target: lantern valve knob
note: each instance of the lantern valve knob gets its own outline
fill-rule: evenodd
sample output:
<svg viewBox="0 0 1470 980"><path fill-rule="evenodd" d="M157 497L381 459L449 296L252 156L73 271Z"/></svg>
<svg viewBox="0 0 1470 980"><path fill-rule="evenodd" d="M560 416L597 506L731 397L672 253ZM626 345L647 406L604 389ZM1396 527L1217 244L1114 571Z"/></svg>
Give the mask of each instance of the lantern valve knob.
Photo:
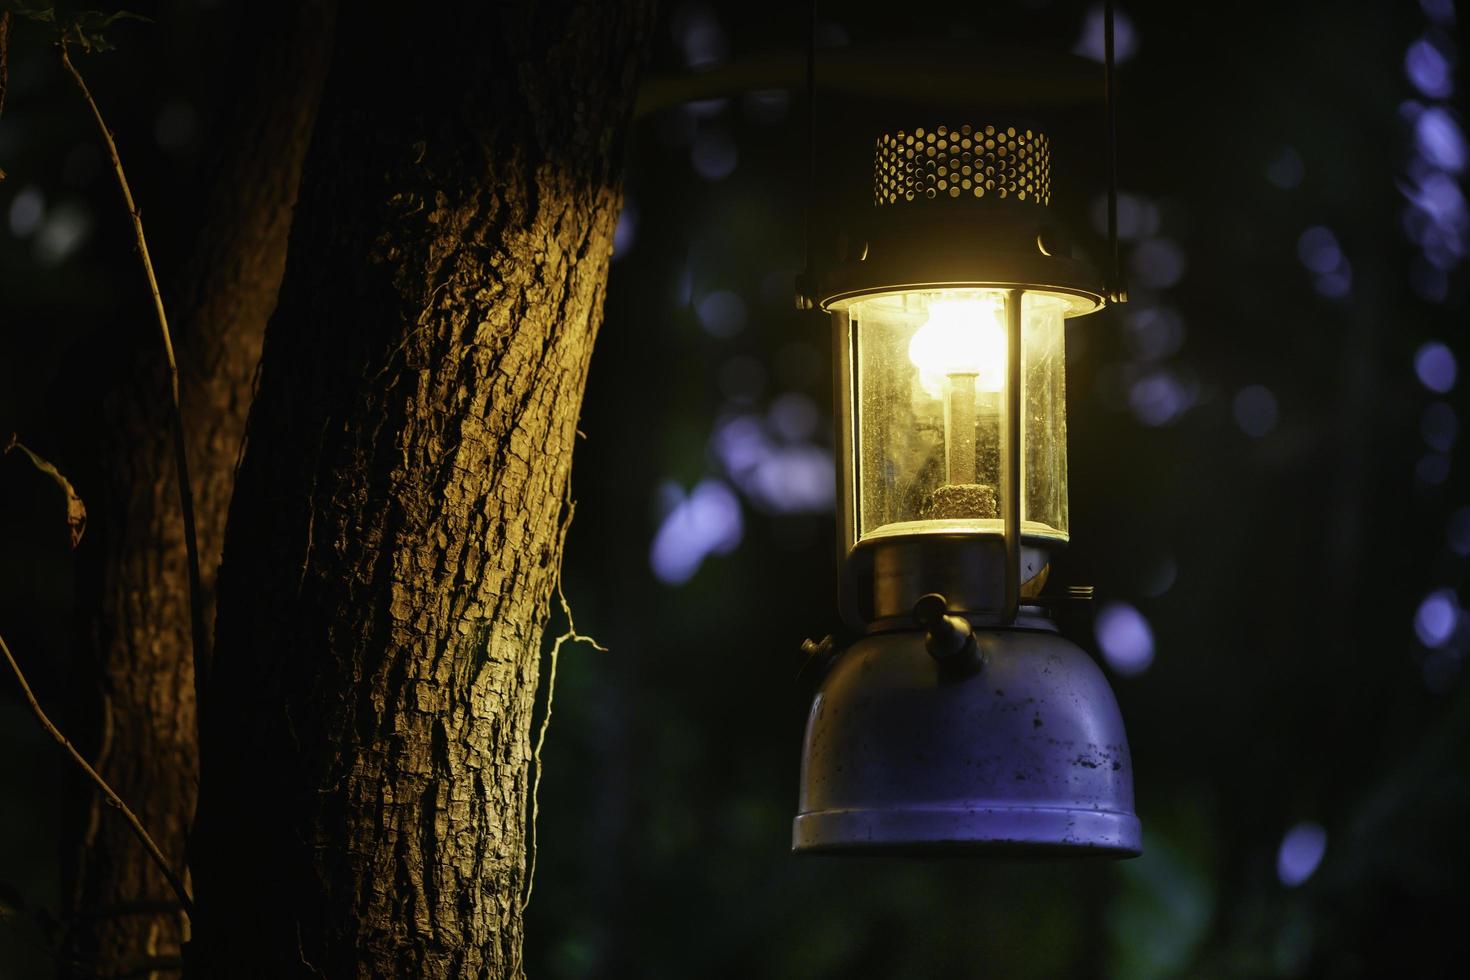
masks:
<svg viewBox="0 0 1470 980"><path fill-rule="evenodd" d="M968 621L962 617L948 614L948 602L945 596L932 592L919 598L913 608L914 621L926 631L925 649L942 667L979 668L982 659L973 631Z"/></svg>

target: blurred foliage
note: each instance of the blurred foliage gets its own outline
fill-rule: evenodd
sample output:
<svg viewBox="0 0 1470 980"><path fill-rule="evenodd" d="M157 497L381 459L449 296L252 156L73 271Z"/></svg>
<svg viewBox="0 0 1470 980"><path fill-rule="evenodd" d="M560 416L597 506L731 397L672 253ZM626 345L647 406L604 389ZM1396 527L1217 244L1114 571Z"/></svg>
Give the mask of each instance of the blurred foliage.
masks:
<svg viewBox="0 0 1470 980"><path fill-rule="evenodd" d="M119 20L149 20L142 15L124 10L107 12L94 10L72 10L66 5L51 3L31 3L26 0L4 0L0 7L39 24L47 25L59 40L76 44L86 52L114 51L115 46L101 33Z"/></svg>
<svg viewBox="0 0 1470 980"><path fill-rule="evenodd" d="M802 92L745 96L657 114L634 124L624 224L581 426L565 587L581 628L611 650L564 649L541 796L539 873L528 922L531 977L1456 977L1466 951L1456 898L1468 869L1470 695L1458 673L1468 639L1459 605L1470 542L1453 534L1470 499L1453 430L1465 411L1464 384L1436 393L1416 378L1415 357L1437 340L1465 362L1463 266L1430 279L1404 213L1415 177L1414 85L1405 74L1406 50L1423 37L1452 50L1456 28L1433 26L1445 3L1193 5L1137 0L1124 6L1133 53L1122 67L1121 163L1133 304L1068 327L1072 549L1055 576L1136 608L1151 626L1153 662L1141 674L1113 677L1131 736L1146 856L1119 864L797 859L787 853L807 690L797 645L834 628L832 518L814 507L784 514L712 437L731 419L747 419L778 463L830 446L827 324L791 309L791 284L803 261L807 158ZM70 409L69 393L103 375L120 345L148 342L147 311L86 120L37 37L21 24L12 43L11 99L0 125L0 324L0 432L17 431L88 494L89 421ZM244 4L174 2L146 11L155 21L88 73L125 152L162 269L178 268L216 118L210 80ZM66 548L39 525L55 503L0 459L0 622L45 697L66 683L70 585ZM1066 51L1088 36L1089 8L1060 0L898 14L890 4L822 3L823 44L1008 38ZM8 709L0 784L0 875L37 907L55 907L56 760ZM669 2L651 71L670 72L805 43L805 5ZM687 583L664 584L648 561L658 529L703 480L727 486L738 501L738 546L709 550ZM1059 127L1057 208L1087 226L1104 176L1086 111ZM823 98L824 176L865 164L833 150L864 139L853 107ZM1305 822L1326 829L1320 865L1294 888L1277 872L1286 833ZM1415 630L1425 598L1447 588L1455 598L1447 636ZM5 976L45 975L0 925L0 971Z"/></svg>

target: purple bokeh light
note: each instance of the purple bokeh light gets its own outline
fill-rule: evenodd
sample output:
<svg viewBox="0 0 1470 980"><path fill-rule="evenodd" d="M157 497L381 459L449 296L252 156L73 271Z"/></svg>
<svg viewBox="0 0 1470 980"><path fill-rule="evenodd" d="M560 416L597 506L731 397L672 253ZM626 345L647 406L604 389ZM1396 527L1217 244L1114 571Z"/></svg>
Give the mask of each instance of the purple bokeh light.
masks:
<svg viewBox="0 0 1470 980"><path fill-rule="evenodd" d="M1096 638L1105 660L1114 671L1123 676L1135 676L1147 670L1153 660L1155 651L1153 634L1149 621L1133 606L1124 602L1115 601L1104 604L1097 614L1094 626Z"/></svg>
<svg viewBox="0 0 1470 980"><path fill-rule="evenodd" d="M1324 226L1312 226L1303 231L1298 240L1297 251L1299 259L1308 270L1321 274L1331 273L1339 269L1344 263L1343 253L1333 232Z"/></svg>
<svg viewBox="0 0 1470 980"><path fill-rule="evenodd" d="M822 513L831 511L835 498L835 468L831 453L827 448L807 443L779 441L765 420L756 415L740 414L725 419L717 424L710 441L710 449L731 479L750 500L763 510L775 513ZM788 414L796 412L795 403L790 401L783 410ZM798 425L788 417L782 424Z"/></svg>
<svg viewBox="0 0 1470 980"><path fill-rule="evenodd" d="M696 173L705 180L718 181L730 176L738 165L738 152L732 137L722 129L714 127L704 127L697 133L690 150L691 162Z"/></svg>
<svg viewBox="0 0 1470 980"><path fill-rule="evenodd" d="M1193 404L1193 394L1181 380L1168 370L1156 370L1148 373L1132 383L1128 391L1128 403L1136 419L1143 424L1152 427L1164 426L1174 421Z"/></svg>
<svg viewBox="0 0 1470 980"><path fill-rule="evenodd" d="M1434 23L1443 27L1453 27L1456 23L1455 0L1420 0L1420 7L1424 14Z"/></svg>
<svg viewBox="0 0 1470 980"><path fill-rule="evenodd" d="M1431 649L1439 649L1448 645L1457 630L1461 613L1457 596L1452 589L1442 588L1429 593L1421 602L1415 613L1413 623L1415 634L1421 644Z"/></svg>
<svg viewBox="0 0 1470 980"><path fill-rule="evenodd" d="M818 410L811 398L799 392L787 392L775 397L766 415L770 429L786 442L797 443L809 440L816 434L820 420Z"/></svg>
<svg viewBox="0 0 1470 980"><path fill-rule="evenodd" d="M746 304L739 294L729 290L715 290L701 297L696 306L696 315L702 329L712 337L727 339L740 333L746 327L747 315Z"/></svg>
<svg viewBox="0 0 1470 980"><path fill-rule="evenodd" d="M1328 839L1327 831L1318 823L1305 821L1292 826L1283 837L1277 855L1277 876L1285 887L1294 888L1306 882L1317 870L1325 855Z"/></svg>
<svg viewBox="0 0 1470 980"><path fill-rule="evenodd" d="M1408 47L1405 57L1404 70L1411 83L1426 97L1437 99L1448 99L1454 90L1454 66L1451 60L1430 38L1420 38Z"/></svg>
<svg viewBox="0 0 1470 980"><path fill-rule="evenodd" d="M1104 12L1102 5L1096 4L1089 8L1085 15L1080 36L1073 49L1074 53L1101 63L1105 57ZM1114 55L1116 64L1124 64L1135 54L1139 46L1138 37L1132 21L1122 10L1114 8Z"/></svg>
<svg viewBox="0 0 1470 980"><path fill-rule="evenodd" d="M1345 265L1342 269L1329 273L1319 275L1314 278L1313 283L1314 289L1322 296L1331 299L1339 299L1348 295L1351 291L1352 280L1350 271Z"/></svg>
<svg viewBox="0 0 1470 980"><path fill-rule="evenodd" d="M1150 289L1163 290L1176 285L1185 274L1188 264L1182 248L1173 240L1166 238L1151 238L1138 243L1130 253L1129 264L1132 275L1138 283Z"/></svg>
<svg viewBox="0 0 1470 980"><path fill-rule="evenodd" d="M697 69L709 68L725 60L728 54L728 41L712 7L704 3L686 3L675 10L671 22L671 30L675 41L681 49L686 66Z"/></svg>
<svg viewBox="0 0 1470 980"><path fill-rule="evenodd" d="M738 546L743 534L743 522L739 502L735 495L722 481L712 478L703 480L685 497L675 484L661 488L662 503L668 508L650 546L650 567L660 581L669 585L678 585L689 581L709 554L726 554Z"/></svg>
<svg viewBox="0 0 1470 980"><path fill-rule="evenodd" d="M1440 394L1445 394L1454 388L1457 378L1457 361L1453 352L1444 344L1438 341L1430 341L1420 346L1414 356L1414 367L1416 375L1425 388Z"/></svg>
<svg viewBox="0 0 1470 980"><path fill-rule="evenodd" d="M635 243L639 218L639 213L635 204L630 200L625 200L624 205L614 232L612 257L616 259L624 257Z"/></svg>
<svg viewBox="0 0 1470 980"><path fill-rule="evenodd" d="M1132 241L1151 237L1158 234L1162 221L1159 206L1142 196L1128 193L1120 193L1117 198L1117 227L1119 240ZM1108 198L1104 195L1098 195L1092 201L1090 212L1092 223L1100 235L1106 233L1108 216Z"/></svg>
<svg viewBox="0 0 1470 980"><path fill-rule="evenodd" d="M1465 168L1467 152L1465 133L1457 120L1443 107L1433 106L1420 113L1414 124L1415 148L1428 163L1451 173L1459 173Z"/></svg>
<svg viewBox="0 0 1470 980"><path fill-rule="evenodd" d="M1179 351L1183 345L1185 334L1184 324L1178 312L1168 306L1139 306L1127 311L1124 321L1126 331L1125 340L1133 354L1145 362L1158 362L1170 357Z"/></svg>

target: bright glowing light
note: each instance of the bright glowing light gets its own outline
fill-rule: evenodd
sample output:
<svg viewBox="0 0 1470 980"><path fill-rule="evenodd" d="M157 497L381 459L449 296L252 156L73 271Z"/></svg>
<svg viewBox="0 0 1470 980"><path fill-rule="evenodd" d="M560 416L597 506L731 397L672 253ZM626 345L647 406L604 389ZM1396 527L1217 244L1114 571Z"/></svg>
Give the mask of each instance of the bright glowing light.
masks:
<svg viewBox="0 0 1470 980"><path fill-rule="evenodd" d="M1309 879L1316 871L1324 857L1327 844L1327 832L1321 825L1313 822L1301 822L1289 829L1282 839L1277 856L1278 879L1288 888L1297 887Z"/></svg>
<svg viewBox="0 0 1470 980"><path fill-rule="evenodd" d="M1000 392L1004 381L1006 361L1006 338L1002 303L992 298L938 300L928 305L929 318L916 332L910 342L908 352L910 360L920 370L920 383L930 396L939 397L944 393L944 380L950 376L974 376L978 391Z"/></svg>

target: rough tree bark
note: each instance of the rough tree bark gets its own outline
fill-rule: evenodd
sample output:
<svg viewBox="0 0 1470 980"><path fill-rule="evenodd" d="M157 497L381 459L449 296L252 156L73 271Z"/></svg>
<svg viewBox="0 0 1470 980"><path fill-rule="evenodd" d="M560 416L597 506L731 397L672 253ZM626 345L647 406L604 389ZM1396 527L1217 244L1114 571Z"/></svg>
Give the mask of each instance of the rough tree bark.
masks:
<svg viewBox="0 0 1470 980"><path fill-rule="evenodd" d="M104 400L99 428L101 493L88 496L96 517L79 578L78 608L92 615L91 642L84 644L72 720L78 729L96 733L96 767L138 814L177 869L183 869L196 792L198 755L187 576L167 406L168 386L156 329L142 330L139 347ZM260 346L283 274L290 220L330 50L330 3L275 3L257 6L243 35L235 111L224 116L213 187L203 207L196 249L168 297L179 340L181 382L206 592L212 589ZM62 973L79 976L148 976L152 970L177 970L187 926L168 886L131 834L88 782L73 784L64 872L69 911Z"/></svg>
<svg viewBox="0 0 1470 980"><path fill-rule="evenodd" d="M576 427L620 203L621 147L651 5L590 0L491 4L462 0L428 14L342 11L334 60L302 186L279 306L270 323L222 563L215 671L206 721L194 868L199 912L191 956L199 977L519 977L529 731L541 641L560 556L559 535Z"/></svg>

